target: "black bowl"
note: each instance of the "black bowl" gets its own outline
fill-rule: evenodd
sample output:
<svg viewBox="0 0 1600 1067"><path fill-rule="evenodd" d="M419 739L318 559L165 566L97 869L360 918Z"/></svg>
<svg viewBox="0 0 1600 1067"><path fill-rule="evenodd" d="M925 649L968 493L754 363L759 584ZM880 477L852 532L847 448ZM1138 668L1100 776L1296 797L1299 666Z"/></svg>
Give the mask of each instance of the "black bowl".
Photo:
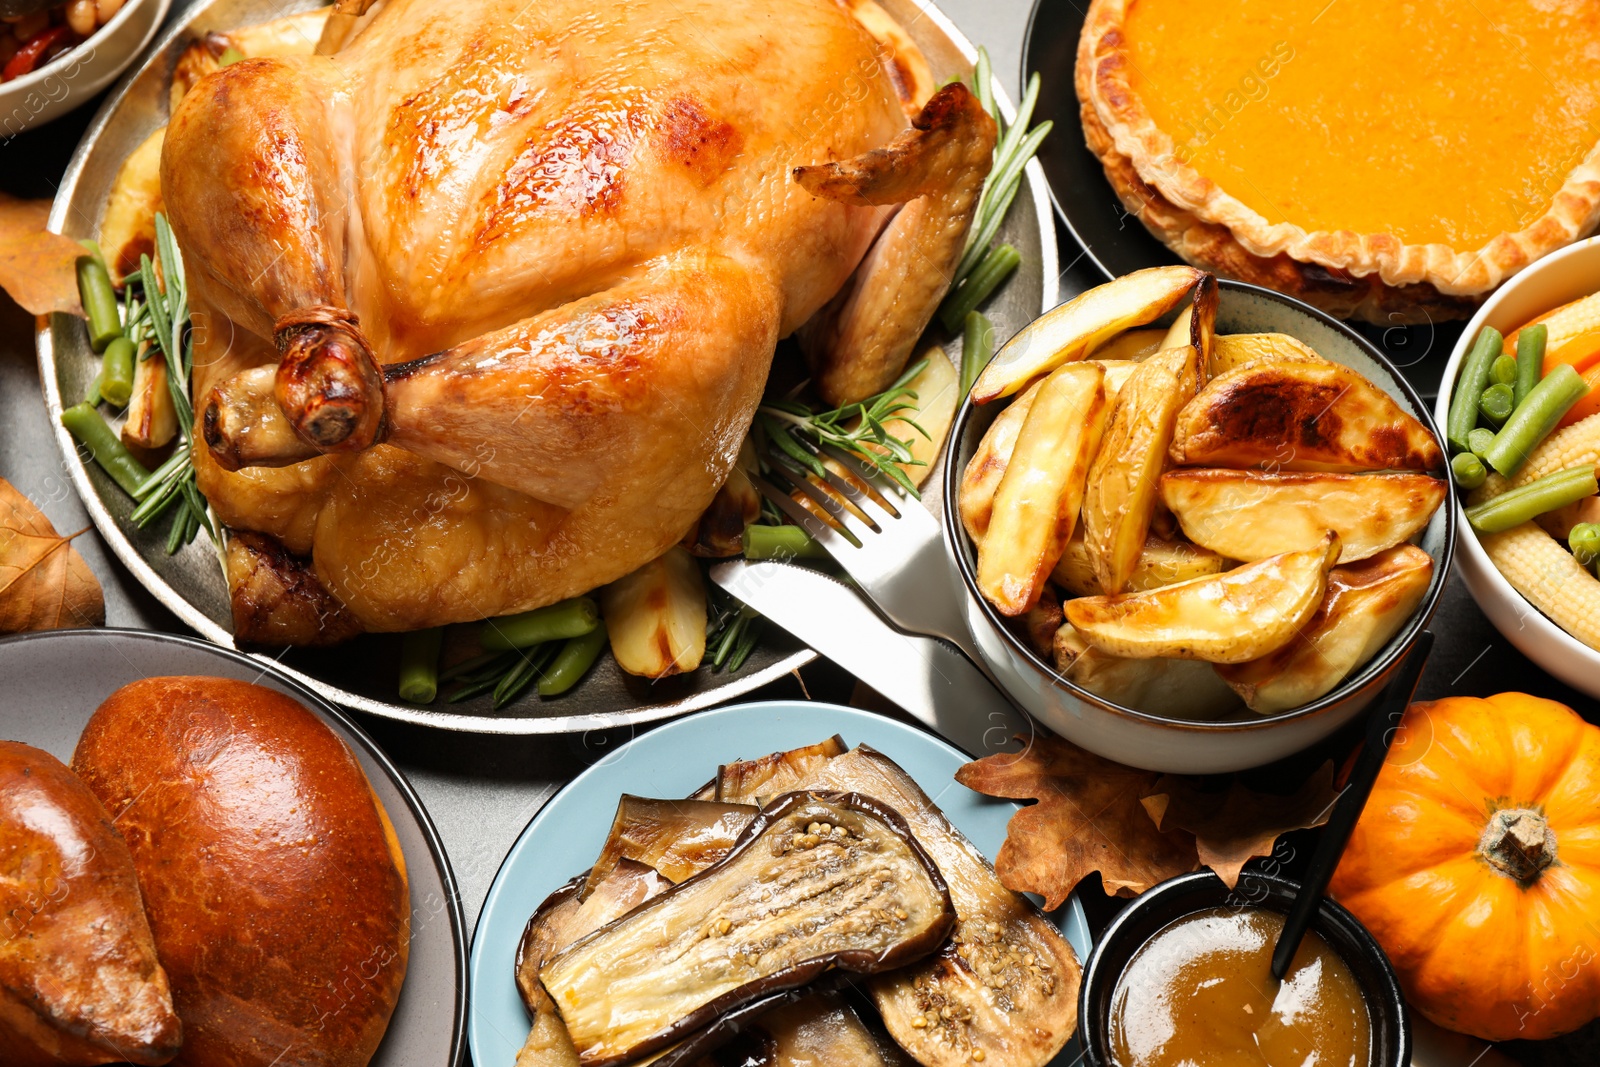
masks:
<svg viewBox="0 0 1600 1067"><path fill-rule="evenodd" d="M1200 871L1168 880L1142 894L1117 916L1096 944L1082 977L1079 1010L1079 1036L1087 1067L1115 1067L1109 1039L1109 1015L1116 982L1135 953L1162 929L1183 916L1217 907L1258 907L1286 913L1300 887L1290 880L1259 873L1243 873L1232 891L1211 871ZM1407 1006L1388 958L1367 929L1339 904L1324 898L1311 927L1346 961L1367 999L1372 1036L1370 1067L1410 1067L1412 1038Z"/></svg>

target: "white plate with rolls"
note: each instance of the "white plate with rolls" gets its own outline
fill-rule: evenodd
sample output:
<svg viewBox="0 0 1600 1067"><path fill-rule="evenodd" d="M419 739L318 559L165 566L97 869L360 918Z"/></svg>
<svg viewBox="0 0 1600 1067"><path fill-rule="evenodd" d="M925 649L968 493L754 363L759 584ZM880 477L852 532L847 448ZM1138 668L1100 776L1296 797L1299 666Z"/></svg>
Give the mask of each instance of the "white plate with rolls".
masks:
<svg viewBox="0 0 1600 1067"><path fill-rule="evenodd" d="M0 790L0 1048L7 1064L128 1062L269 1067L303 1063L347 1067L458 1067L465 1053L466 941L459 893L438 835L412 788L357 725L309 691L244 656L190 639L142 631L80 630L30 634L0 642Z"/></svg>

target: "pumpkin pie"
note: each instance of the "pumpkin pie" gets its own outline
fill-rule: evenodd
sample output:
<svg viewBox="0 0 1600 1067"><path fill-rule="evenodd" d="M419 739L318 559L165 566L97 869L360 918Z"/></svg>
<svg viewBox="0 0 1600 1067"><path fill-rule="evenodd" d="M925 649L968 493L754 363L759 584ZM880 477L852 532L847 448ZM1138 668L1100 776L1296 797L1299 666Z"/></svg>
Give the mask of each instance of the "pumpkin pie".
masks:
<svg viewBox="0 0 1600 1067"><path fill-rule="evenodd" d="M1288 292L1339 316L1388 323L1465 317L1504 279L1535 259L1592 231L1600 215L1600 6L1586 0L1413 0L1403 5L1387 0L1093 0L1080 41L1076 77L1086 139L1127 209L1187 262L1232 277Z"/></svg>

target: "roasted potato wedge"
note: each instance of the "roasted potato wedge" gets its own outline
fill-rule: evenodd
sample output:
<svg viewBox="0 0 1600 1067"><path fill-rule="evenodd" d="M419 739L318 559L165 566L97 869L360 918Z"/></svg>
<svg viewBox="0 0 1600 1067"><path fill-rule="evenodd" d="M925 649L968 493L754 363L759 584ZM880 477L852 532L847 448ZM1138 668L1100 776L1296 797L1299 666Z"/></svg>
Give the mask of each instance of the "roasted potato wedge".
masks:
<svg viewBox="0 0 1600 1067"><path fill-rule="evenodd" d="M1295 338L1281 333L1218 335L1215 339L1211 357L1206 368L1209 379L1258 362L1325 362L1312 348Z"/></svg>
<svg viewBox="0 0 1600 1067"><path fill-rule="evenodd" d="M1128 659L1111 656L1086 644L1070 625L1062 625L1056 633L1052 654L1057 670L1069 681L1104 699L1131 709L1177 718L1203 721L1216 719L1239 708L1239 697L1221 681L1210 664L1198 661L1173 659Z"/></svg>
<svg viewBox="0 0 1600 1067"><path fill-rule="evenodd" d="M1251 364L1211 380L1179 416L1171 450L1172 461L1180 466L1209 466L1304 471L1440 470L1445 460L1437 441L1422 423L1407 413L1386 393L1354 370L1331 362L1276 362Z"/></svg>
<svg viewBox="0 0 1600 1067"><path fill-rule="evenodd" d="M1231 562L1213 551L1186 542L1165 540L1152 535L1145 541L1127 587L1128 591L1143 591L1223 572ZM1068 592L1078 596L1095 596L1105 594L1095 575L1081 531L1069 543L1052 574L1052 580Z"/></svg>
<svg viewBox="0 0 1600 1067"><path fill-rule="evenodd" d="M1414 546L1404 544L1354 564L1335 567L1329 574L1326 598L1307 624L1284 646L1258 660L1214 667L1218 676L1235 690L1252 710L1265 715L1305 705L1329 692L1371 659L1415 612L1430 584L1434 563L1427 553Z"/></svg>
<svg viewBox="0 0 1600 1067"><path fill-rule="evenodd" d="M1105 371L1105 387L1108 404L1113 404L1123 385L1131 378L1140 363L1126 360L1096 360L1091 361L1100 365Z"/></svg>
<svg viewBox="0 0 1600 1067"><path fill-rule="evenodd" d="M1240 663L1259 658L1284 646L1322 604L1328 575L1341 551L1337 536L1330 531L1316 550L1283 554L1216 575L1139 593L1077 598L1063 605L1066 618L1090 646L1113 656L1142 659L1157 658L1197 659L1215 663Z"/></svg>
<svg viewBox="0 0 1600 1067"><path fill-rule="evenodd" d="M132 390L121 435L123 442L132 447L147 449L159 449L170 443L177 433L177 418L168 384L167 363L159 351L153 351L148 357L137 360Z"/></svg>
<svg viewBox="0 0 1600 1067"><path fill-rule="evenodd" d="M1099 286L1046 313L1016 335L996 354L974 385L973 396L976 403L985 403L1017 392L1035 378L1071 361L1079 360L1122 331L1154 321L1179 304L1205 274L1188 266L1167 266L1140 270Z"/></svg>
<svg viewBox="0 0 1600 1067"><path fill-rule="evenodd" d="M1159 494L1159 480L1179 410L1193 397L1198 351L1188 346L1162 351L1140 363L1122 388L1111 412L1099 451L1089 469L1081 519L1086 548L1099 585L1108 593L1125 592L1139 561Z"/></svg>
<svg viewBox="0 0 1600 1067"><path fill-rule="evenodd" d="M1028 388L998 414L986 432L964 471L959 493L959 510L964 528L975 543L981 542L989 526L994 497L1015 446L1018 435L1041 385L1043 380Z"/></svg>
<svg viewBox="0 0 1600 1067"><path fill-rule="evenodd" d="M656 679L697 669L705 652L707 619L706 595L699 566L682 546L675 546L660 557L600 590L600 602L611 649L620 667L631 674Z"/></svg>
<svg viewBox="0 0 1600 1067"><path fill-rule="evenodd" d="M931 346L912 361L927 360L927 365L907 386L916 394L915 413L906 418L891 419L884 424L888 434L896 438L909 441L914 462L899 465L913 484L920 487L934 470L934 463L948 435L959 401L959 377L950 359L939 346Z"/></svg>
<svg viewBox="0 0 1600 1067"><path fill-rule="evenodd" d="M1192 347L1201 354L1194 368L1194 381L1190 388L1191 396L1210 378L1208 367L1211 360L1215 337L1215 319L1219 298L1215 276L1205 275L1196 286L1190 306L1184 309L1172 324L1162 342L1162 349Z"/></svg>
<svg viewBox="0 0 1600 1067"><path fill-rule="evenodd" d="M1055 636L1064 621L1060 599L1052 588L1047 584L1042 591L1039 600L1024 613L1022 619L1023 631L1031 648L1041 656L1047 658L1051 656Z"/></svg>
<svg viewBox="0 0 1600 1067"><path fill-rule="evenodd" d="M1137 362L1153 354L1161 348L1168 332L1160 328L1129 330L1117 335L1089 353L1095 360L1112 361L1124 360Z"/></svg>
<svg viewBox="0 0 1600 1067"><path fill-rule="evenodd" d="M1330 528L1339 535L1343 548L1339 563L1353 563L1404 542L1426 525L1447 495L1447 482L1429 475L1412 473L1373 474L1287 473L1186 468L1169 471L1160 477L1161 500L1177 516L1185 535L1193 542L1234 560L1252 561L1316 546Z"/></svg>
<svg viewBox="0 0 1600 1067"><path fill-rule="evenodd" d="M119 282L140 266L140 253L155 256L155 216L162 208L160 162L166 129L162 127L154 132L124 160L113 181L99 235L99 242L112 278Z"/></svg>
<svg viewBox="0 0 1600 1067"><path fill-rule="evenodd" d="M1046 581L1072 535L1082 501L1087 469L1099 445L1107 414L1102 367L1080 361L1059 367L1042 385L1029 410L995 495L989 527L979 546L977 579L980 590L1004 615L1020 615L1037 602Z"/></svg>

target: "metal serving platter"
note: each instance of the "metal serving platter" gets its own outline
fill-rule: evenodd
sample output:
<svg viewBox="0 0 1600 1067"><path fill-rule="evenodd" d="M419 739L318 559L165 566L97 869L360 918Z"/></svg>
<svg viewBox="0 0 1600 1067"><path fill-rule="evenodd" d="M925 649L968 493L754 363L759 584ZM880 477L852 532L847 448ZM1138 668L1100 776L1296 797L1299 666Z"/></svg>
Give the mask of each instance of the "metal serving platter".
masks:
<svg viewBox="0 0 1600 1067"><path fill-rule="evenodd" d="M449 730L509 734L536 734L587 731L663 719L735 699L814 660L816 653L769 625L760 646L738 674L713 673L708 667L656 683L626 675L606 656L571 693L545 702L530 693L498 712L487 695L455 705L418 706L398 701L396 686L398 635L366 635L332 650L293 649L271 655L253 653L332 701L383 717ZM203 637L223 647L234 647L228 594L217 553L203 535L175 556L166 555L164 522L142 532L130 528L131 499L92 462L85 462L59 421L61 411L84 396L99 366L81 322L59 314L46 320L36 335L46 405L66 466L92 520L117 557L158 600ZM50 220L51 228L76 239L97 235L111 185L123 160L167 119L170 74L182 50L199 35L263 22L319 6L315 0L202 0L159 38L146 59L117 86L90 125L63 178ZM998 235L1021 252L1022 268L985 308L1001 341L1057 302L1058 261L1048 188L1040 164L1031 162L1025 182ZM937 80L969 72L977 51L946 16L923 0L880 0L925 53ZM947 338L935 324L925 340L941 342L954 360L961 340ZM938 515L937 472L928 478L925 503ZM1014 112L997 80L993 90L1007 116Z"/></svg>

